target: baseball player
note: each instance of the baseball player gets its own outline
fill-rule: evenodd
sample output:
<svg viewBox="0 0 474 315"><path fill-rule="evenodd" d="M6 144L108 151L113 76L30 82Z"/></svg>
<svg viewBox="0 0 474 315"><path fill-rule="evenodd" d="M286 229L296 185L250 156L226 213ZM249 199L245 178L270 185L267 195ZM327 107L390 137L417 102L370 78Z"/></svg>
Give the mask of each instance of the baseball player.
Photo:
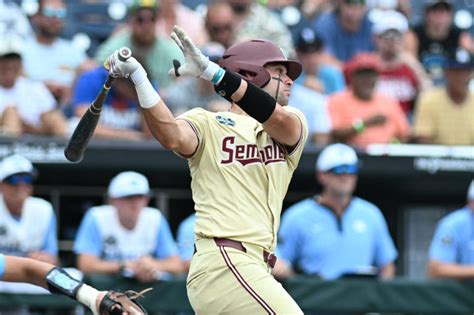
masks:
<svg viewBox="0 0 474 315"><path fill-rule="evenodd" d="M142 293L124 294L111 291L100 291L73 278L61 268L56 267L49 263L29 258L10 256L0 254L0 280L10 282L23 282L32 284L43 287L53 293L67 296L80 302L90 308L94 315L145 315L147 313L139 303L135 299L142 295Z"/></svg>
<svg viewBox="0 0 474 315"><path fill-rule="evenodd" d="M170 72L178 76L189 75L212 82L218 94L232 102L229 111L213 113L200 108L195 108L175 118L150 83L143 68L133 57L124 62L119 60L117 51L107 59L110 74L121 77L130 76L135 86L145 119L153 135L165 148L170 149L188 160L192 181L191 185L196 212L195 235L195 253L192 260L187 280L188 297L196 314L303 314L296 303L270 273L276 259L273 253L280 221L282 203L293 173L297 166L307 137L307 125L303 114L297 110L287 106L291 86L302 70L301 64L287 59L279 48L271 42L262 40L251 40L234 45L227 49L219 64L209 61L179 27L175 26L171 37L184 53L185 61L182 65L176 62Z"/></svg>
<svg viewBox="0 0 474 315"><path fill-rule="evenodd" d="M0 166L0 252L12 256L23 256L47 262L53 264L57 264L58 260L58 255L56 230L56 217L51 203L43 199L32 196L35 176L37 172L30 160L19 154L13 154L2 159Z"/></svg>
<svg viewBox="0 0 474 315"><path fill-rule="evenodd" d="M467 204L463 207L452 212L447 215L440 220L436 228L429 250L428 275L434 278L446 278L464 280L474 280L474 180L472 180L467 192Z"/></svg>
<svg viewBox="0 0 474 315"><path fill-rule="evenodd" d="M82 272L87 273L120 274L135 278L139 281L146 282L169 278L171 273L177 273L181 272L180 262L176 245L166 219L157 208L148 207L150 199L150 188L147 178L142 174L131 171L125 171L113 177L108 188L108 204L93 207L87 211L82 221L76 236L74 247L74 251L77 255L77 265Z"/></svg>

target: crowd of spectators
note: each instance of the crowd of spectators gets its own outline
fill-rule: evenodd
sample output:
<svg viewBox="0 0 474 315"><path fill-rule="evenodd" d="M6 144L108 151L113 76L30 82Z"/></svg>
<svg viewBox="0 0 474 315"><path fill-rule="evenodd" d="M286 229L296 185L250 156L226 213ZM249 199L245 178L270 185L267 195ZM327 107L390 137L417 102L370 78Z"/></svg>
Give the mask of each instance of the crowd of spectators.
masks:
<svg viewBox="0 0 474 315"><path fill-rule="evenodd" d="M101 64L110 53L121 46L130 46L134 55L145 67L155 86L176 115L197 106L216 111L226 111L229 104L213 95L212 87L167 75L173 59L182 60L183 56L168 36L174 23L180 25L211 59L219 59L224 49L237 42L251 38L269 39L277 43L290 59L298 59L303 65L303 74L293 85L290 105L300 108L306 114L311 134L308 141L321 146L338 141L363 148L374 143L423 143L453 145L474 145L473 113L474 41L471 33L453 23L456 10L469 8L447 0L427 0L420 4L422 11L416 20L409 1L342 0L330 1L268 1L264 4L255 0L214 0L193 2L166 0L132 0L108 36L92 50L62 36L76 3L66 3L62 0L39 0L36 7L19 7L13 0L0 2L0 128L3 135L15 137L28 133L62 137L68 136L101 87L105 72ZM127 80L118 80L106 101L103 115L95 137L137 140L150 138L136 104L136 95ZM111 15L111 10L97 14ZM169 60L168 64L154 60Z"/></svg>
<svg viewBox="0 0 474 315"><path fill-rule="evenodd" d="M423 1L423 22L412 26L409 1L336 0L332 1L269 1L265 6L254 0L209 0L206 11L194 10L177 0L135 0L128 8L123 22L93 51L80 50L73 41L61 37L69 8L63 0L39 0L37 10L28 17L13 3L0 2L0 131L2 136L17 137L27 133L67 138L101 88L107 73L102 65L106 57L119 47L128 46L147 71L153 83L176 116L194 107L201 107L214 111L226 111L230 105L215 94L209 82L170 77L168 73L173 59L184 60L179 49L168 37L173 24L181 25L211 60L218 60L233 43L251 38L263 38L275 41L290 59L298 59L303 65L303 75L292 84L290 105L297 107L306 115L311 136L308 141L324 147L334 141L365 149L369 144L412 143L455 145L474 145L474 41L471 34L453 25L455 6L449 1ZM316 164L316 177L323 188L321 194L300 202L289 209L283 217L277 254L282 258L275 268L275 276L286 277L299 272L330 279L353 273L362 273L389 278L395 274L394 262L397 252L379 208L353 195L357 183L358 162L356 152L345 144L332 144L322 152ZM144 175L125 171L112 179L108 190L109 204L91 208L84 217L77 235L74 251L78 256L78 267L85 272L122 273L146 281L166 278L186 271L193 253L194 215L182 222L175 242L165 218L158 209L148 207L150 187ZM30 162L19 155L4 159L0 167L1 193L0 207L1 222L22 222L20 233L8 233L9 226L0 226L0 244L4 253L25 255L55 263L57 259L54 212L48 202L31 196L35 171ZM455 254L466 250L468 234L474 229L461 222L472 222L474 182L469 190L467 206L440 222L430 252L430 276L472 278L473 253L459 257ZM143 122L134 89L127 79L117 79L107 97L95 137L136 141L152 137ZM297 22L286 9L298 5ZM342 266L337 256L342 249L348 257ZM38 242L23 245L25 236ZM131 240L146 247L129 246ZM33 205L41 211L30 215ZM42 235L25 235L33 230ZM468 268L455 268L459 265L472 265ZM325 241L317 241L323 232Z"/></svg>

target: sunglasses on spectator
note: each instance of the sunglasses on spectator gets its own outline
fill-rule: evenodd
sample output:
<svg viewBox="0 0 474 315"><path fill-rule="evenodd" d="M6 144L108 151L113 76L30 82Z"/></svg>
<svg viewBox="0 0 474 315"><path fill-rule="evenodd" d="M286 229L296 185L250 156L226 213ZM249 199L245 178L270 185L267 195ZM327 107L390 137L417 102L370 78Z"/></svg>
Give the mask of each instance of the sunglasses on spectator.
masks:
<svg viewBox="0 0 474 315"><path fill-rule="evenodd" d="M335 175L350 174L357 174L358 172L358 166L354 164L355 165L339 165L327 171Z"/></svg>
<svg viewBox="0 0 474 315"><path fill-rule="evenodd" d="M43 16L50 18L64 19L67 15L67 12L65 8L60 8L44 7L42 11Z"/></svg>
<svg viewBox="0 0 474 315"><path fill-rule="evenodd" d="M395 30L389 30L379 35L380 37L381 38L385 40L401 40L403 36L403 34Z"/></svg>
<svg viewBox="0 0 474 315"><path fill-rule="evenodd" d="M209 25L208 27L208 31L212 33L215 33L228 32L232 30L232 25L230 24L226 24L222 25Z"/></svg>
<svg viewBox="0 0 474 315"><path fill-rule="evenodd" d="M137 15L134 17L134 21L138 24L153 23L156 21L156 16L154 15Z"/></svg>
<svg viewBox="0 0 474 315"><path fill-rule="evenodd" d="M22 183L27 184L32 184L33 182L33 176L31 175L26 174L20 175L16 174L18 175L13 175L6 178L2 181L10 185L18 185Z"/></svg>

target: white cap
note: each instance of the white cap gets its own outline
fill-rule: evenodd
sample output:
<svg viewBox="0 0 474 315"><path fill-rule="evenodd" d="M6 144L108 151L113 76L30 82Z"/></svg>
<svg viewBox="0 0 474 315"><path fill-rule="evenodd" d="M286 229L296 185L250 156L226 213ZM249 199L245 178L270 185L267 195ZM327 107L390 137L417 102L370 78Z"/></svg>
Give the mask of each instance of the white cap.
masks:
<svg viewBox="0 0 474 315"><path fill-rule="evenodd" d="M474 180L472 180L470 185L468 189L467 198L469 200L474 200Z"/></svg>
<svg viewBox="0 0 474 315"><path fill-rule="evenodd" d="M130 171L120 173L113 178L110 183L108 189L108 196L111 198L120 198L129 196L140 195L148 195L150 191L149 184L147 178L143 175L139 173Z"/></svg>
<svg viewBox="0 0 474 315"><path fill-rule="evenodd" d="M357 155L354 149L344 144L337 143L328 146L322 150L317 160L316 165L316 169L323 172L327 171L335 167L343 165L357 165L358 161Z"/></svg>
<svg viewBox="0 0 474 315"><path fill-rule="evenodd" d="M8 177L15 174L24 173L28 173L34 175L35 171L33 165L28 159L23 156L18 154L14 154L3 159L0 165L0 180L4 181L3 180Z"/></svg>
<svg viewBox="0 0 474 315"><path fill-rule="evenodd" d="M383 33L389 30L395 30L403 34L408 30L409 26L407 18L399 12L392 10L387 11L381 11L376 14L373 19L373 23L372 32L378 35Z"/></svg>
<svg viewBox="0 0 474 315"><path fill-rule="evenodd" d="M16 35L11 34L11 35L4 36L0 42L0 56L3 56L9 54L16 54L20 56L22 55L23 43L23 39L20 37Z"/></svg>

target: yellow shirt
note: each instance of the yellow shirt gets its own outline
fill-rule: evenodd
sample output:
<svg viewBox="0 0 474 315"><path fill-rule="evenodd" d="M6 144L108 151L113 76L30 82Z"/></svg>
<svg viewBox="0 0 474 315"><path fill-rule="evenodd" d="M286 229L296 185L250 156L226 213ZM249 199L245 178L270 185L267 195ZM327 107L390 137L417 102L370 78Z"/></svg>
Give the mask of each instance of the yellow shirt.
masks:
<svg viewBox="0 0 474 315"><path fill-rule="evenodd" d="M188 162L192 179L191 186L196 213L195 234L197 238L222 237L259 245L268 250L273 251L276 244L276 235L279 227L282 204L294 171L298 165L308 134L306 121L303 114L294 108L284 107L288 111L297 115L302 123L303 128L299 142L291 152L287 152L285 147L273 140L256 120L248 116L227 112L214 113L198 108L188 111L178 118L186 120L196 132L199 142L197 150Z"/></svg>
<svg viewBox="0 0 474 315"><path fill-rule="evenodd" d="M439 88L427 92L421 96L416 106L415 111L414 131L416 136L423 136L432 138L435 144L454 145L474 145L474 94L470 92L468 98L461 104L455 104L449 97L444 88Z"/></svg>

